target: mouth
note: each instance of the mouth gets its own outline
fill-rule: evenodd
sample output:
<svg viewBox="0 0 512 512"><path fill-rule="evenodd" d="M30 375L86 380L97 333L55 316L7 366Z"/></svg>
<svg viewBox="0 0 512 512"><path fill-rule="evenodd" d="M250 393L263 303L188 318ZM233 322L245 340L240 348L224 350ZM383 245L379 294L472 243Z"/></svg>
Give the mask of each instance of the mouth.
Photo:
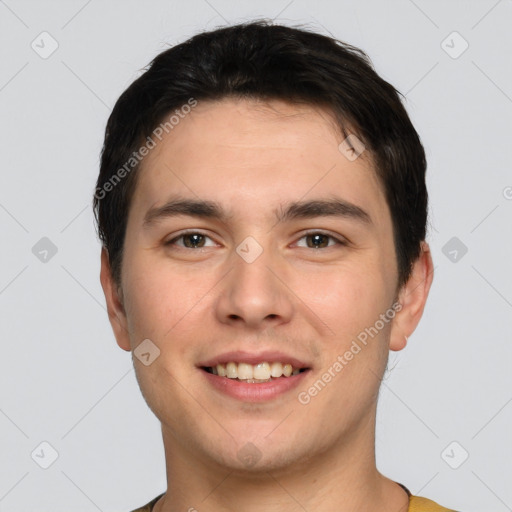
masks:
<svg viewBox="0 0 512 512"><path fill-rule="evenodd" d="M257 364L253 364L231 361L225 364L220 363L214 366L202 366L201 369L210 374L248 384L259 384L272 382L279 379L293 377L310 369L303 367L295 367L290 363L285 363L277 361L271 362L262 362Z"/></svg>
<svg viewBox="0 0 512 512"><path fill-rule="evenodd" d="M290 398L290 392L300 386L305 386L304 381L312 371L312 366L305 363L289 355L279 352L270 351L253 354L241 351L228 353L200 363L198 368L204 377L205 382L212 391L228 398L244 402L270 402L280 398L284 400Z"/></svg>

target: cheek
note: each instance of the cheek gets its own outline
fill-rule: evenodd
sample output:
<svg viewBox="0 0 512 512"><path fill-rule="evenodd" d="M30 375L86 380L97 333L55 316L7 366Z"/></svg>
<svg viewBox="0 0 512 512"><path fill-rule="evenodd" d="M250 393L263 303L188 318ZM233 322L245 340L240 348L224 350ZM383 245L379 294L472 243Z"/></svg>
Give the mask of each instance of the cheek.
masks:
<svg viewBox="0 0 512 512"><path fill-rule="evenodd" d="M126 299L125 307L129 329L135 344L146 338L153 340L159 346L163 356L172 351L172 357L182 356L186 357L187 350L191 350L190 343L185 342L192 321L194 325L195 333L200 337L202 325L196 318L205 318L209 302L208 296L215 282L215 276L196 269L187 270L173 266L171 262L160 256L150 255L145 251L139 250L126 260L126 271L123 286L126 290Z"/></svg>
<svg viewBox="0 0 512 512"><path fill-rule="evenodd" d="M333 273L321 283L319 279L314 288L315 304L310 306L330 329L330 335L321 340L323 354L319 371L319 382L313 383L312 393L318 393L314 399L319 411L329 416L334 423L340 425L351 421L358 422L359 416L372 407L380 386L379 377L382 373L387 361L388 347L388 339L391 322L382 322L380 315L387 312L391 304L390 288L386 276L381 273L378 264L364 272L360 267ZM353 411L353 419L347 418L346 411Z"/></svg>
<svg viewBox="0 0 512 512"><path fill-rule="evenodd" d="M183 288L180 284L179 279L171 279L170 275L156 262L149 259L143 250L125 250L125 256L123 276L123 287L125 299L125 310L130 333L135 343L145 338L151 339L158 343L162 338L165 332L169 331L184 313Z"/></svg>
<svg viewBox="0 0 512 512"><path fill-rule="evenodd" d="M325 325L332 337L340 347L344 345L364 329L374 324L380 314L385 312L390 305L390 284L385 278L378 264L374 263L370 265L348 265L338 267L334 270L310 275L307 280L298 283L297 288L301 290L298 294Z"/></svg>
<svg viewBox="0 0 512 512"><path fill-rule="evenodd" d="M160 338L161 324L162 319L167 318L169 313L172 309L172 305L168 303L168 298L162 297L162 290L150 276L134 280L126 279L124 288L126 300L125 303L125 310L130 333L135 343L139 340L146 338L156 340Z"/></svg>
<svg viewBox="0 0 512 512"><path fill-rule="evenodd" d="M173 415L178 412L177 416L183 416L184 412L194 406L191 400L183 390L180 384L190 378L189 364L192 358L193 344L189 343L187 336L187 320L196 313L201 298L196 295L204 295L208 288L200 289L182 275L168 271L165 265L160 264L154 259L135 256L127 260L123 286L126 291L126 299L125 308L133 350L145 339L151 340L159 349L158 357L147 367L134 358L137 379L144 397L152 410L160 418L165 417L169 426L175 421ZM173 400L175 407L170 411L168 402L169 396L181 398Z"/></svg>

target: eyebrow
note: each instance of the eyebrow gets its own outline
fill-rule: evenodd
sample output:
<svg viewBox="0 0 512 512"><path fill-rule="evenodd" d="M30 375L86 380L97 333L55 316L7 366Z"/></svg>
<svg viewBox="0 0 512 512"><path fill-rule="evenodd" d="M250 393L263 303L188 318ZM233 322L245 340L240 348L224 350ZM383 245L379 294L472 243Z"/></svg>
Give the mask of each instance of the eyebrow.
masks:
<svg viewBox="0 0 512 512"><path fill-rule="evenodd" d="M299 219L306 219L324 216L344 218L350 219L369 226L373 224L372 220L369 214L359 206L339 198L293 202L287 204L285 208L277 209L273 211L278 223ZM163 219L182 215L200 218L207 218L217 220L226 223L233 215L222 207L219 203L214 201L179 198L173 198L162 206L149 208L144 217L143 226L147 227Z"/></svg>

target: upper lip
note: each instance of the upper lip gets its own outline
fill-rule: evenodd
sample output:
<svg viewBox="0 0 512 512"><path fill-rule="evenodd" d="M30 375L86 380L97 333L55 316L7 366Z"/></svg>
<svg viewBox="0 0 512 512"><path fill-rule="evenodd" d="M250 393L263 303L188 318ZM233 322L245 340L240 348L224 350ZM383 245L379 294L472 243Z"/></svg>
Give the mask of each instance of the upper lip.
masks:
<svg viewBox="0 0 512 512"><path fill-rule="evenodd" d="M199 367L214 367L220 364L227 364L228 362L245 363L255 365L264 362L279 362L285 364L291 364L294 369L310 368L311 365L281 351L266 350L258 353L243 351L232 351L223 353L203 361L198 364Z"/></svg>

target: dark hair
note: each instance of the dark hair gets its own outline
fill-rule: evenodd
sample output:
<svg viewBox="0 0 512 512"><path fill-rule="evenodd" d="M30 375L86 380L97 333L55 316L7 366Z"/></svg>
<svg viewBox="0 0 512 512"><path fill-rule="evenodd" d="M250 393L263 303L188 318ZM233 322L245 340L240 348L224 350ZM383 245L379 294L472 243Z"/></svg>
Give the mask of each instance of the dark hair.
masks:
<svg viewBox="0 0 512 512"><path fill-rule="evenodd" d="M227 97L270 100L274 99L317 106L331 112L344 135L346 125L364 144L372 158L376 172L383 186L392 221L398 270L397 291L408 279L426 234L428 196L425 183L426 162L424 149L401 101L399 92L375 72L368 56L360 49L332 38L303 29L274 25L264 19L199 34L159 54L140 77L133 82L117 101L107 123L94 202L94 210L100 238L107 250L114 280L120 286L123 248L129 208L135 186L141 145L151 140L150 136L158 125L175 110L194 101L219 100Z"/></svg>

